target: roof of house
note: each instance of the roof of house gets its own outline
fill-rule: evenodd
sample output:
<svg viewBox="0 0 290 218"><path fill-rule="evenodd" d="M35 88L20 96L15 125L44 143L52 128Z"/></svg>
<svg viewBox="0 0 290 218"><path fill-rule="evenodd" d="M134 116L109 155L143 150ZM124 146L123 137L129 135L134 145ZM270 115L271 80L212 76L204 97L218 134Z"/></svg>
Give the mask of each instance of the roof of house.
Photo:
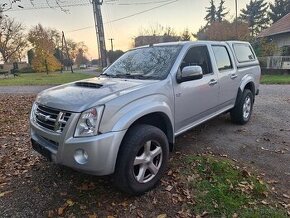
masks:
<svg viewBox="0 0 290 218"><path fill-rule="evenodd" d="M283 33L290 33L290 13L289 13L283 17L276 22L274 23L268 28L262 31L257 37L264 37L271 36Z"/></svg>

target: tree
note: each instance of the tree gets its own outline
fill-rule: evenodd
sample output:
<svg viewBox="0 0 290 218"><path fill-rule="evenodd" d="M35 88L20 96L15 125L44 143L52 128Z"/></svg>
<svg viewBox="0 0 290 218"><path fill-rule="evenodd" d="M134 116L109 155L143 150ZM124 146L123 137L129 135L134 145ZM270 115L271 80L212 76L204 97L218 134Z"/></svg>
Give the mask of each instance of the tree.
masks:
<svg viewBox="0 0 290 218"><path fill-rule="evenodd" d="M225 17L229 12L230 11L225 12L225 8L226 9L224 6L225 0L221 0L220 3L220 4L217 11L216 12L216 19L218 22L222 22L225 18Z"/></svg>
<svg viewBox="0 0 290 218"><path fill-rule="evenodd" d="M216 16L217 10L216 12L216 7L214 3L214 0L211 0L210 2L210 6L206 8L206 11L207 13L204 19L207 21L207 25L208 25L216 21L217 20Z"/></svg>
<svg viewBox="0 0 290 218"><path fill-rule="evenodd" d="M87 64L89 61L87 57L85 55L86 50L85 50L82 48L78 48L78 52L76 56L75 62L79 68L81 66L79 65Z"/></svg>
<svg viewBox="0 0 290 218"><path fill-rule="evenodd" d="M260 38L252 42L253 48L254 49L257 56L260 57L272 56L279 52L280 52L279 47L272 41L268 39L264 38Z"/></svg>
<svg viewBox="0 0 290 218"><path fill-rule="evenodd" d="M117 50L115 51L108 51L107 53L109 60L109 61L111 64L116 61L119 57L123 55L125 53L121 50Z"/></svg>
<svg viewBox="0 0 290 218"><path fill-rule="evenodd" d="M268 13L270 18L272 22L276 22L277 21L289 13L290 13L290 1L288 0L275 0L274 3L269 3L270 9L270 11Z"/></svg>
<svg viewBox="0 0 290 218"><path fill-rule="evenodd" d="M181 35L181 41L190 41L191 40L191 36L189 32L188 28L186 28Z"/></svg>
<svg viewBox="0 0 290 218"><path fill-rule="evenodd" d="M247 22L249 27L251 31L251 37L255 36L263 30L263 29L267 28L269 23L269 19L267 15L268 3L263 0L251 0L249 4L246 5L246 9L242 9L240 17L243 21Z"/></svg>
<svg viewBox="0 0 290 218"><path fill-rule="evenodd" d="M215 40L219 41L228 40L249 40L250 33L248 27L247 23L238 22L238 29L237 36L235 31L232 30L235 29L235 22L224 21L220 22L215 22L205 28L201 28L194 36L195 37L199 40Z"/></svg>
<svg viewBox="0 0 290 218"><path fill-rule="evenodd" d="M27 51L28 62L30 66L32 66L32 62L35 56L33 49L31 49Z"/></svg>
<svg viewBox="0 0 290 218"><path fill-rule="evenodd" d="M180 36L177 35L175 31L172 27L165 27L159 24L158 24L154 26L151 26L147 29L142 28L140 32L139 31L139 36L135 37L133 47L143 46L144 45L160 43L165 42L171 42L180 41Z"/></svg>
<svg viewBox="0 0 290 218"><path fill-rule="evenodd" d="M55 57L54 55L57 41L57 37L56 30L48 29L50 28L45 28L40 24L38 24L38 25L34 27L29 31L28 36L28 40L31 44L33 48L34 53L34 57L32 61L32 66L35 70L39 72L44 72L45 70L48 74L48 71L54 71L60 69L61 66L59 62Z"/></svg>
<svg viewBox="0 0 290 218"><path fill-rule="evenodd" d="M1 28L0 36L0 53L2 57L2 60L6 63L10 61L18 61L22 58L24 50L27 46L26 36L25 36L24 32L25 28L22 24L17 22L13 19L5 17L0 20L0 30Z"/></svg>

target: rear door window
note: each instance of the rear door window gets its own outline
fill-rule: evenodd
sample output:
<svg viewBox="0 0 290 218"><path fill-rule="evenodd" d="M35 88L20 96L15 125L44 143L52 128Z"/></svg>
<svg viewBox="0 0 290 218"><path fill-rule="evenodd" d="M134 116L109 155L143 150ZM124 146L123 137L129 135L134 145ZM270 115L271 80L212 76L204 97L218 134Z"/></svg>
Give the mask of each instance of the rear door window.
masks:
<svg viewBox="0 0 290 218"><path fill-rule="evenodd" d="M233 69L233 67L227 48L224 46L214 46L216 45L212 46L216 61L218 68L219 72L220 71L226 70Z"/></svg>
<svg viewBox="0 0 290 218"><path fill-rule="evenodd" d="M255 55L251 48L248 44L234 44L233 46L235 54L237 58L238 62L242 63L243 62L249 62L254 61L256 60Z"/></svg>

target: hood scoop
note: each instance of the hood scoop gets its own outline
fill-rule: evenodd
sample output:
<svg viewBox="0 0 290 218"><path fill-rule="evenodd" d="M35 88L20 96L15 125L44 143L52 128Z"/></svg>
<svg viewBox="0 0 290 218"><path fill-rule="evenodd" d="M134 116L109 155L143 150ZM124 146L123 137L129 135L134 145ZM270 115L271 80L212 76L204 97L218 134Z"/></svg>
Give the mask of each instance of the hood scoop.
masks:
<svg viewBox="0 0 290 218"><path fill-rule="evenodd" d="M103 85L97 83L87 82L76 82L75 85L79 87L95 88L97 88L97 89L102 87Z"/></svg>

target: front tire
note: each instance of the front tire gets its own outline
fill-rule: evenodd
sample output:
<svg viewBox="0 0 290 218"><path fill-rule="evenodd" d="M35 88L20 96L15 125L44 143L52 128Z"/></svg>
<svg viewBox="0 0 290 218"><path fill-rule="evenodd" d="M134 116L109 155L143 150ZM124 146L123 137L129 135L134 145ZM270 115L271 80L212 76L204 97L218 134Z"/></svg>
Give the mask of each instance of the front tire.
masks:
<svg viewBox="0 0 290 218"><path fill-rule="evenodd" d="M117 188L124 192L134 195L140 195L150 190L155 187L161 178L165 171L167 166L169 151L169 146L167 138L163 131L156 127L142 124L143 125L137 125L129 129L123 141L119 152L114 175L114 183Z"/></svg>
<svg viewBox="0 0 290 218"><path fill-rule="evenodd" d="M239 101L235 106L230 112L232 122L243 125L244 124L246 124L250 119L252 112L254 99L253 94L250 90L246 89L245 89Z"/></svg>

